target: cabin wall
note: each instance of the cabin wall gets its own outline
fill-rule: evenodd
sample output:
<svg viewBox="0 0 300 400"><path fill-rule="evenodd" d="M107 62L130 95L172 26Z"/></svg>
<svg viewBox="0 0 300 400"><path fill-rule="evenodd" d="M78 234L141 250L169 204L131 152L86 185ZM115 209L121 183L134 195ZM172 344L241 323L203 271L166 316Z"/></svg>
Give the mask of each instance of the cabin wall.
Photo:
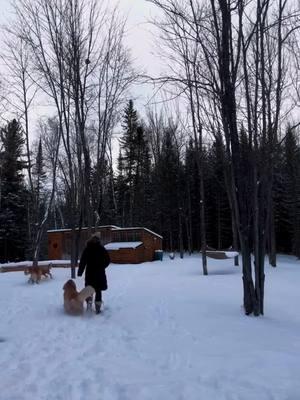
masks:
<svg viewBox="0 0 300 400"><path fill-rule="evenodd" d="M133 263L133 264L150 261L154 261L155 250L162 250L162 239L142 228L125 230L121 229L120 230L109 227L105 227L97 229L101 236L101 240L104 245L111 242L127 242L140 241L144 244L135 249L129 249L109 250L112 263ZM69 259L71 252L71 230L60 230L62 231L48 232L48 256L50 260L57 259ZM80 256L90 234L88 229L83 228L81 234L79 246L79 256Z"/></svg>
<svg viewBox="0 0 300 400"><path fill-rule="evenodd" d="M143 234L142 239L145 249L145 261L153 261L154 259L155 250L161 250L162 248L162 242L161 238L158 237L153 235L146 231L144 231Z"/></svg>
<svg viewBox="0 0 300 400"><path fill-rule="evenodd" d="M134 249L129 249L109 250L108 252L112 263L121 264L136 264L141 263L145 261L144 256L144 250L143 245L139 247Z"/></svg>
<svg viewBox="0 0 300 400"><path fill-rule="evenodd" d="M58 260L63 259L62 255L63 249L62 237L61 232L55 232L51 233L48 233L48 258L51 260Z"/></svg>

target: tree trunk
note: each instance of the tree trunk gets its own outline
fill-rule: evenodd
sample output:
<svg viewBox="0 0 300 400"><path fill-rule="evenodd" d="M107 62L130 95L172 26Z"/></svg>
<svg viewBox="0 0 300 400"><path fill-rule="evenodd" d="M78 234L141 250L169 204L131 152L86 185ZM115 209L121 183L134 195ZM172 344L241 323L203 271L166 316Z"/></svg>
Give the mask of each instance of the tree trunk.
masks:
<svg viewBox="0 0 300 400"><path fill-rule="evenodd" d="M169 242L170 250L172 253L174 249L173 244L173 234L172 230L170 230L169 235Z"/></svg>
<svg viewBox="0 0 300 400"><path fill-rule="evenodd" d="M77 252L76 247L77 241L76 234L76 230L74 226L71 231L71 278L74 279L76 278L76 269L78 258L76 259Z"/></svg>
<svg viewBox="0 0 300 400"><path fill-rule="evenodd" d="M271 201L270 219L269 224L268 246L269 258L269 263L272 267L276 267L276 261L277 263L276 254L276 238L275 229L274 212L274 208L273 201Z"/></svg>
<svg viewBox="0 0 300 400"><path fill-rule="evenodd" d="M205 212L204 201L203 197L200 197L200 211L201 231L201 243L202 261L203 273L204 275L208 275L206 250L207 248L206 235L205 216ZM202 185L200 183L200 187L204 184L202 180Z"/></svg>
<svg viewBox="0 0 300 400"><path fill-rule="evenodd" d="M179 208L178 218L179 226L179 244L180 258L183 259L184 254L183 247L183 243L182 226L182 210L183 209Z"/></svg>
<svg viewBox="0 0 300 400"><path fill-rule="evenodd" d="M199 152L198 154L199 160L197 164L198 166L199 179L200 209L200 215L201 237L201 242L202 260L203 274L208 276L206 251L207 247L206 234L205 210L205 191L204 187L203 164L203 158L202 135L202 127L200 127L199 132L199 144L197 147Z"/></svg>
<svg viewBox="0 0 300 400"><path fill-rule="evenodd" d="M221 228L221 222L220 197L219 193L217 193L217 249L222 249Z"/></svg>
<svg viewBox="0 0 300 400"><path fill-rule="evenodd" d="M187 216L185 218L185 224L187 239L188 252L190 256L192 253L192 242L191 227L191 223L190 218L191 217Z"/></svg>
<svg viewBox="0 0 300 400"><path fill-rule="evenodd" d="M188 214L185 219L186 223L186 231L187 235L188 249L189 255L191 255L193 246L192 224L192 217L191 204L190 181L188 184Z"/></svg>
<svg viewBox="0 0 300 400"><path fill-rule="evenodd" d="M238 251L239 250L238 239L238 234L235 221L234 219L234 215L231 211L232 232L233 238L233 249L234 251ZM235 266L239 266L239 255L238 255L234 257L234 264Z"/></svg>
<svg viewBox="0 0 300 400"><path fill-rule="evenodd" d="M245 238L242 242L242 253L243 275L244 301L244 306L245 314L248 315L252 314L254 312L255 315L259 315L258 310L259 309L257 300L253 281L252 277L251 254L248 240Z"/></svg>

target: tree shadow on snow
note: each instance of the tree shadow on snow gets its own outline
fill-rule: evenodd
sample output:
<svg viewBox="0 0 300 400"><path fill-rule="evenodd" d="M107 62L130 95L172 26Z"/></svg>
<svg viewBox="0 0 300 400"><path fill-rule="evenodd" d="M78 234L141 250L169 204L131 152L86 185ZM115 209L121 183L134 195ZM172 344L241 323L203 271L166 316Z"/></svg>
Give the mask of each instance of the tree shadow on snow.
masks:
<svg viewBox="0 0 300 400"><path fill-rule="evenodd" d="M238 268L236 270L232 269L228 270L209 270L208 273L210 275L233 275L241 272L240 271Z"/></svg>
<svg viewBox="0 0 300 400"><path fill-rule="evenodd" d="M229 269L213 269L208 267L208 276L215 276L219 275L221 276L228 275L232 275L239 274L241 271L242 270L238 267L236 267L236 269L231 268ZM198 275L196 276L202 275L203 277L202 265L199 270L195 270L190 273L189 275Z"/></svg>

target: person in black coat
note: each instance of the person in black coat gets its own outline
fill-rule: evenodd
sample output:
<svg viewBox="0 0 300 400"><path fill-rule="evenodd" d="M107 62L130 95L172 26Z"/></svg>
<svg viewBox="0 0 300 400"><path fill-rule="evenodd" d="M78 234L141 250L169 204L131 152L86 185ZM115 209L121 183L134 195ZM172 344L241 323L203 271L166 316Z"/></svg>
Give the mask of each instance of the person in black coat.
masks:
<svg viewBox="0 0 300 400"><path fill-rule="evenodd" d="M100 313L101 309L102 299L102 291L107 289L107 280L105 270L110 263L110 259L109 255L107 251L101 243L100 238L96 233L88 240L85 248L81 256L79 267L77 275L81 277L85 270L85 286L92 286L95 290L96 295L95 298L95 305L96 313ZM91 307L92 299L91 298L87 300L89 309Z"/></svg>

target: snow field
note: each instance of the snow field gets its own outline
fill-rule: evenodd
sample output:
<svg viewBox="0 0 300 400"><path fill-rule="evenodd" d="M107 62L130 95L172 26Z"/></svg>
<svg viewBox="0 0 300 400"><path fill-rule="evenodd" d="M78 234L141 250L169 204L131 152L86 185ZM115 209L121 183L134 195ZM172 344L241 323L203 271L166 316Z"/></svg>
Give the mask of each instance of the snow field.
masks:
<svg viewBox="0 0 300 400"><path fill-rule="evenodd" d="M104 313L98 316L71 317L63 314L62 297L62 286L70 276L69 269L53 269L54 280L45 280L38 285L29 285L23 272L0 273L0 400L150 400L300 400L300 322L299 303L300 262L291 257L280 257L277 270L266 265L266 287L265 316L258 318L244 316L241 308L242 300L241 268L233 267L233 259L223 260L208 260L209 277L202 276L201 259L197 256L186 256L182 261L178 258L137 265L112 265L107 269L109 289L104 294ZM83 278L77 278L76 283L79 288L83 287Z"/></svg>

